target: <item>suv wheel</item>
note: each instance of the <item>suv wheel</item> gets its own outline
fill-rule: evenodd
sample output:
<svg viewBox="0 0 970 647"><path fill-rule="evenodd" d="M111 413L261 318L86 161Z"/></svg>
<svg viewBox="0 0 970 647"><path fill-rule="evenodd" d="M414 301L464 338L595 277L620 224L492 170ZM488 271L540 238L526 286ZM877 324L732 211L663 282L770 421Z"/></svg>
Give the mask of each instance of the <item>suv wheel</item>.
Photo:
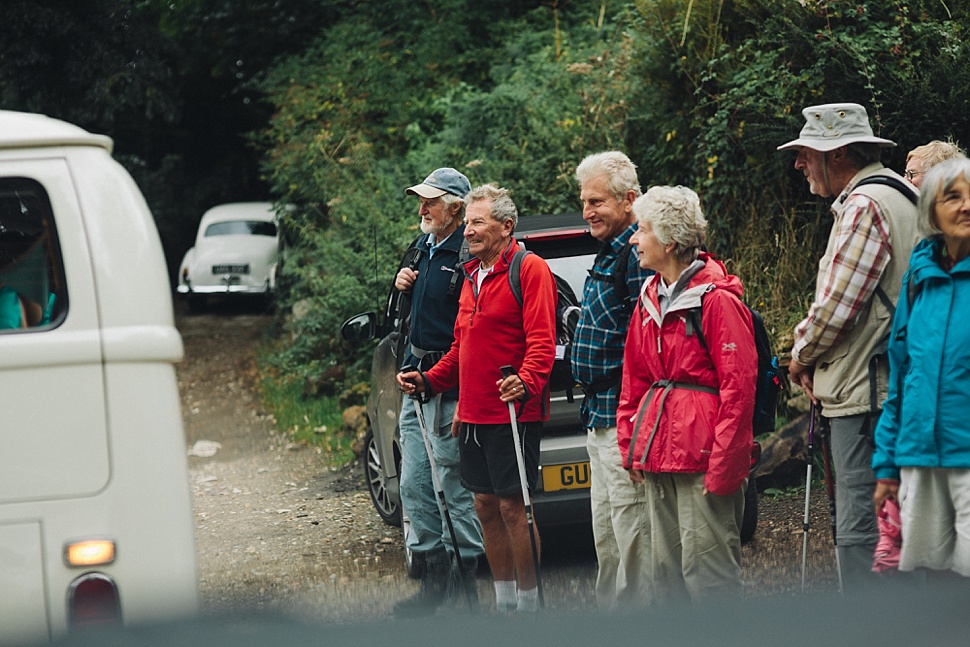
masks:
<svg viewBox="0 0 970 647"><path fill-rule="evenodd" d="M386 479L382 469L380 457L372 429L368 428L363 455L363 465L365 477L369 493L377 513L387 525L401 526L402 521L401 509L400 504L392 500L386 486Z"/></svg>

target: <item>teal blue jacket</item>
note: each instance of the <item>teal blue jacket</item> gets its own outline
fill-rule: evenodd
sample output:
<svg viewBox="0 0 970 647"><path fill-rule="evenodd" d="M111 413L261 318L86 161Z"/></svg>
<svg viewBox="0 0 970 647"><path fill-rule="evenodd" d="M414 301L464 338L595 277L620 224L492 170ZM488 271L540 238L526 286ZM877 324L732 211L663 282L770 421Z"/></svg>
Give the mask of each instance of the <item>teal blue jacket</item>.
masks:
<svg viewBox="0 0 970 647"><path fill-rule="evenodd" d="M948 274L939 266L942 241L926 239L914 248L894 317L889 346L890 374L889 390L875 434L875 448L872 463L877 478L898 479L901 467L942 468L970 468L970 361L970 257L963 259Z"/></svg>
<svg viewBox="0 0 970 647"><path fill-rule="evenodd" d="M22 324L22 311L20 299L16 291L7 286L0 286L0 329L20 328Z"/></svg>

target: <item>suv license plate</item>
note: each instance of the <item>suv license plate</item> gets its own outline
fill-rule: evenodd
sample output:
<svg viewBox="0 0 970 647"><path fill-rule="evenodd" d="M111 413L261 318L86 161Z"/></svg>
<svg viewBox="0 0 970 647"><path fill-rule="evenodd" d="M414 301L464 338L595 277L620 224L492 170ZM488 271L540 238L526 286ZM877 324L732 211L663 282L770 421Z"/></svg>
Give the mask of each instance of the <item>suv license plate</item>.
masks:
<svg viewBox="0 0 970 647"><path fill-rule="evenodd" d="M543 491L548 492L575 489L590 489L590 469L589 462L548 465L542 466Z"/></svg>
<svg viewBox="0 0 970 647"><path fill-rule="evenodd" d="M229 273L234 274L249 274L249 268L248 264L225 264L223 265L212 265L212 274L225 274Z"/></svg>

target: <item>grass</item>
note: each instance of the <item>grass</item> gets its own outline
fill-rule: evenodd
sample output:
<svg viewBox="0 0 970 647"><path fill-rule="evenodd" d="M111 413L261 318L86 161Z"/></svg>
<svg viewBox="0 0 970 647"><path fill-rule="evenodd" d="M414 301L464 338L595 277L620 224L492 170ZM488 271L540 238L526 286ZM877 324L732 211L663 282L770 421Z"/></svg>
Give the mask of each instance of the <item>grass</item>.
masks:
<svg viewBox="0 0 970 647"><path fill-rule="evenodd" d="M354 436L344 430L341 405L337 396L327 396L312 398L304 397L302 381L273 376L264 376L260 382L263 405L275 417L277 429L287 434L292 442L318 447L331 465L342 466L354 460L355 456L350 447Z"/></svg>

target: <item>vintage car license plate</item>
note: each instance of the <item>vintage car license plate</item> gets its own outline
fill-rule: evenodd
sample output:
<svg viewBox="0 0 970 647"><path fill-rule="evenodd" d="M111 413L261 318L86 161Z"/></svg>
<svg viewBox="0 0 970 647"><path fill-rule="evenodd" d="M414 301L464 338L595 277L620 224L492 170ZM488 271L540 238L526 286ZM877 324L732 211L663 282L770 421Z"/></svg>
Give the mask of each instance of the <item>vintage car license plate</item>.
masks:
<svg viewBox="0 0 970 647"><path fill-rule="evenodd" d="M212 265L212 274L224 274L228 273L239 274L249 274L249 264L224 264L222 265Z"/></svg>
<svg viewBox="0 0 970 647"><path fill-rule="evenodd" d="M571 489L590 489L590 467L588 462L547 465L542 466L543 491L548 492Z"/></svg>

